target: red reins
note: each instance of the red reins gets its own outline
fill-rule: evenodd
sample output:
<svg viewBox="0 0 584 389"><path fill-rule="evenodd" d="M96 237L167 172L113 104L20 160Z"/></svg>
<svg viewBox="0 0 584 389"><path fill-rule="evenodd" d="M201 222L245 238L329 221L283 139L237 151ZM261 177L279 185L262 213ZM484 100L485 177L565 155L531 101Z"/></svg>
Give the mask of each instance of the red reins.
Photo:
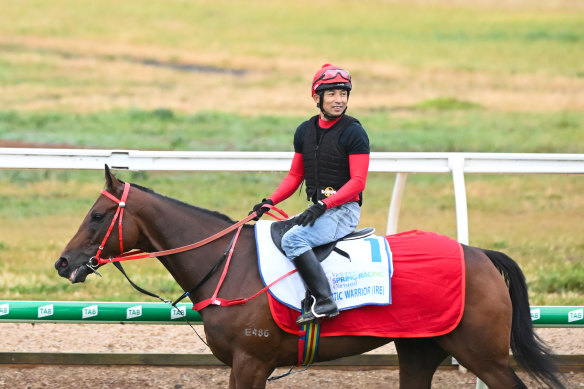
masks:
<svg viewBox="0 0 584 389"><path fill-rule="evenodd" d="M123 253L116 257L106 259L100 258L98 256L102 248L98 251L98 255L94 258L97 262L98 265L104 264L112 262L116 262L146 258L150 258L174 254L195 249L216 240L234 230L253 219L256 215L253 212L252 214L229 227L209 237L197 242L177 248L155 252L148 253L138 250ZM123 245L121 239L121 232L120 234L120 246L122 249ZM109 235L109 230L106 239ZM113 216L115 218L117 214Z"/></svg>
<svg viewBox="0 0 584 389"><path fill-rule="evenodd" d="M122 223L124 210L127 200L129 192L130 184L125 182L122 198L118 199L110 193L103 189L101 193L118 204L118 208L116 212L109 228L97 252L96 256L90 259L89 265L93 267L112 262L116 262L146 258L150 258L174 254L191 250L205 245L220 238L256 217L256 212L252 213L245 218L237 222L231 226L211 236L197 242L177 248L149 253L145 253L139 250L124 253L123 246ZM110 235L119 215L118 227L119 226L120 255L116 257L105 259L99 257ZM287 219L288 215L283 211L266 203L264 206L274 210ZM283 220L269 212L264 212L268 215L278 220Z"/></svg>

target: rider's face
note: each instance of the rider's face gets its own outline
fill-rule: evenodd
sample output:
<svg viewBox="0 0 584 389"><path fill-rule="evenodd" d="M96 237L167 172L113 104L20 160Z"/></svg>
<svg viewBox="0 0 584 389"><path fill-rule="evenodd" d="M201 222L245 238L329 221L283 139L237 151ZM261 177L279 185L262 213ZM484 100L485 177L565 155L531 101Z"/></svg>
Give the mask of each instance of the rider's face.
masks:
<svg viewBox="0 0 584 389"><path fill-rule="evenodd" d="M348 95L347 90L343 89L330 89L324 91L323 96L323 100L321 103L322 110L330 117L337 117L342 114L345 110L347 106L348 100ZM313 97L315 102L318 103L320 99L320 95L316 94ZM323 117L323 119L327 119Z"/></svg>

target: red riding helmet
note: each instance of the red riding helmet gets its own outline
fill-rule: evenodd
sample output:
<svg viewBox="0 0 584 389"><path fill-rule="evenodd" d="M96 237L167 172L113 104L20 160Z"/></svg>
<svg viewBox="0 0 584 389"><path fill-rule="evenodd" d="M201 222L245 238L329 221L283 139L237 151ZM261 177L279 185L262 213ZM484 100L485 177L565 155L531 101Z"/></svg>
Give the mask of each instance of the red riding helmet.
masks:
<svg viewBox="0 0 584 389"><path fill-rule="evenodd" d="M311 96L321 91L329 89L335 89L340 88L345 89L350 92L352 88L351 77L349 72L337 66L326 64L314 75L311 91Z"/></svg>

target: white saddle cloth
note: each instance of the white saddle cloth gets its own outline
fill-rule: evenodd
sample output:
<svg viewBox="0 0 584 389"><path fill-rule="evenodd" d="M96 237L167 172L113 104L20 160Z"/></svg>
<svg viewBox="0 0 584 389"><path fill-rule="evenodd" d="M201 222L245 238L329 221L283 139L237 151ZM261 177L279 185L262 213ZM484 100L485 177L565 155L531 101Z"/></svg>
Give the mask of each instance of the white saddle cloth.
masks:
<svg viewBox="0 0 584 389"><path fill-rule="evenodd" d="M393 271L391 250L385 237L372 235L365 238L338 242L337 247L350 255L350 260L334 251L321 263L329 281L339 311L365 305L384 305L391 304L391 291L390 282ZM261 220L256 223L255 228L260 274L264 284L268 285L290 271L295 269L294 265L285 256L273 243L270 232L270 225L274 222ZM293 309L301 311L301 302L305 295L305 287L300 277L296 272L270 287L270 292L274 298Z"/></svg>

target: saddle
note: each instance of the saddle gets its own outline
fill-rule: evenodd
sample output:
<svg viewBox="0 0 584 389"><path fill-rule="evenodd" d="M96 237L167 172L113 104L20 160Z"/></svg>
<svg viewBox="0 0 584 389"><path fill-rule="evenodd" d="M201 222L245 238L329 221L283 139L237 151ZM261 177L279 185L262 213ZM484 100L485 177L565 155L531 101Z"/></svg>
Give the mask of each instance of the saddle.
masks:
<svg viewBox="0 0 584 389"><path fill-rule="evenodd" d="M364 238L374 233L375 229L371 227L367 227L355 231L337 240L324 245L313 248L313 251L320 263L327 258L333 251L351 260L349 254L335 246L339 241L352 240ZM285 254L281 247L281 243L283 235L296 224L295 218L285 220L272 223L270 227L270 231L272 239L275 245L281 252Z"/></svg>

